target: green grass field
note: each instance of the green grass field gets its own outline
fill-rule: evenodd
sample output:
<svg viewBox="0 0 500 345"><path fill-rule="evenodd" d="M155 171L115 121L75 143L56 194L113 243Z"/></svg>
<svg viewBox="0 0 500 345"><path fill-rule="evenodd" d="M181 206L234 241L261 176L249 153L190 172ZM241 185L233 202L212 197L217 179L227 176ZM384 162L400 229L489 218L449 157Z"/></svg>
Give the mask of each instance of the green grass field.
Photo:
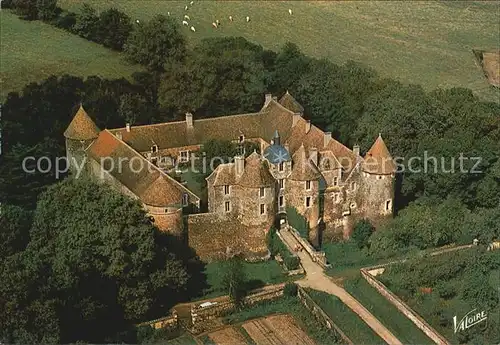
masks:
<svg viewBox="0 0 500 345"><path fill-rule="evenodd" d="M273 260L254 263L244 263L244 268L249 285L250 288L257 288L267 284L275 284L290 280L284 273L284 272L277 262ZM206 265L205 270L209 287L203 296L203 299L217 297L228 293L222 287L222 282L224 266L224 262L214 262Z"/></svg>
<svg viewBox="0 0 500 345"><path fill-rule="evenodd" d="M327 58L337 63L354 60L376 69L381 75L424 86L428 89L440 87L445 88L460 86L470 88L486 99L498 101L498 93L487 82L472 53L472 49L491 49L499 46L498 33L500 29L498 18L499 3L482 1L470 2L446 1L354 1L350 2L330 1L205 1L196 1L187 11L197 31L193 33L185 26L184 30L191 42L196 42L203 38L221 36L242 36L267 48L277 50L287 41L295 42L306 54L320 58ZM113 6L128 13L134 19L146 20L157 14L166 14L170 11L172 17L178 18L180 26L185 11L184 7L189 1L157 1L85 0L100 10ZM82 0L59 0L60 6L77 12L81 6ZM217 18L223 23L217 31L210 26ZM228 15L233 15L234 22L229 24ZM244 22L247 15L252 19L249 23ZM289 7L294 11L292 17L288 13Z"/></svg>
<svg viewBox="0 0 500 345"><path fill-rule="evenodd" d="M338 297L319 291L308 289L307 291L313 300L324 310L346 335L349 338L356 344L386 344L365 322L342 302Z"/></svg>
<svg viewBox="0 0 500 345"><path fill-rule="evenodd" d="M112 51L98 44L90 42L82 38L39 21L28 22L20 19L9 11L2 10L1 15L1 42L0 65L0 99L4 99L9 91L21 91L24 85L30 82L38 82L53 74L61 75L66 73L79 76L85 76L96 75L109 78L128 77L135 71L141 70L140 66L131 65L124 60L121 54Z"/></svg>
<svg viewBox="0 0 500 345"><path fill-rule="evenodd" d="M395 306L390 303L387 299L380 294L362 278L358 275L358 279L349 280L344 283L345 289L352 295L388 328L399 340L405 344L434 344L434 342L415 326L415 324L402 314L398 310Z"/></svg>

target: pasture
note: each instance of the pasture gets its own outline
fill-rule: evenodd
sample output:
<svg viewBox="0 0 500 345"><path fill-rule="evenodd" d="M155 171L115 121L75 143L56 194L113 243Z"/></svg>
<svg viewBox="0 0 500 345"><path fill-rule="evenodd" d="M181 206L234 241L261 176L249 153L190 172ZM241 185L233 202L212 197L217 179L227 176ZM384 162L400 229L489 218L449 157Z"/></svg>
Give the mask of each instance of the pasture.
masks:
<svg viewBox="0 0 500 345"><path fill-rule="evenodd" d="M39 21L30 22L19 19L16 15L4 10L1 14L1 32L2 38L0 58L1 63L0 74L0 99L4 99L10 91L21 91L25 84L40 81L51 75L61 75L65 73L84 77L92 75L108 78L130 77L133 72L141 70L140 66L135 66L126 62L121 54L112 51L98 44L90 42L77 36Z"/></svg>
<svg viewBox="0 0 500 345"><path fill-rule="evenodd" d="M186 12L190 17L189 25L193 25L196 29L194 33L184 26L184 30L192 45L205 37L242 36L269 49L277 50L288 41L295 43L307 54L319 58L327 58L337 63L354 60L376 69L381 75L394 78L404 82L423 85L426 89L458 87L470 88L485 99L498 101L498 91L489 85L471 49L485 50L498 48L498 34L500 27L497 14L500 6L498 2L418 1L385 2L355 1L351 2L323 1L308 2L304 1L197 1L185 11L189 1L148 1L88 0L87 2L101 11L109 7L115 7L127 13L134 19L146 20L157 14L170 14L181 23ZM59 6L78 12L83 0L58 0ZM218 18L222 25L217 29L212 28L212 24ZM235 19L231 24L227 18L231 15ZM245 16L250 16L250 22L246 23ZM287 12L292 9L292 16Z"/></svg>

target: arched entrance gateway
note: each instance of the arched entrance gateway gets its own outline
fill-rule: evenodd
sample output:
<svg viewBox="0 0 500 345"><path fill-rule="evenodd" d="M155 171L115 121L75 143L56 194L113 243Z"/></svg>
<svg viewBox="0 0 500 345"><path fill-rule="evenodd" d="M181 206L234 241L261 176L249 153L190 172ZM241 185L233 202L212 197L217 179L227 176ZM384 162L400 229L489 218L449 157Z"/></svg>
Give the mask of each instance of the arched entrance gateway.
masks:
<svg viewBox="0 0 500 345"><path fill-rule="evenodd" d="M278 209L278 213L276 215L274 224L276 229L279 230L283 227L287 225L288 223L286 211L283 209Z"/></svg>

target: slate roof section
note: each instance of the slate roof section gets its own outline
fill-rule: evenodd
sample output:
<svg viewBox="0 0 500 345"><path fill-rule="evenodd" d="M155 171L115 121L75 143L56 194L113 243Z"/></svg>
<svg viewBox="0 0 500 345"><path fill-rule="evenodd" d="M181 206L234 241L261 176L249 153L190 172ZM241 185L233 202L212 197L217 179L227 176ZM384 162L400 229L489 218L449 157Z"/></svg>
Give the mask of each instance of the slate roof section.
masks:
<svg viewBox="0 0 500 345"><path fill-rule="evenodd" d="M64 133L64 136L69 139L78 140L89 140L96 139L98 136L100 131L94 122L89 116L84 109L81 104L78 110L67 128Z"/></svg>
<svg viewBox="0 0 500 345"><path fill-rule="evenodd" d="M379 135L375 142L366 154L362 167L363 171L373 174L386 175L394 173L396 171L396 167L387 147L380 134Z"/></svg>

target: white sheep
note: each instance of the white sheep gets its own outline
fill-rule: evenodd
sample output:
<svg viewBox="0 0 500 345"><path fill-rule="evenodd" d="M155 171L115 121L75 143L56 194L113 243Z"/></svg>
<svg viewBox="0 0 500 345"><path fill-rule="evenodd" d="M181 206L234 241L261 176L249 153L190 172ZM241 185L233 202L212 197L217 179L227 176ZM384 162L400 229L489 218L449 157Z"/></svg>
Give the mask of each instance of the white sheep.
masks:
<svg viewBox="0 0 500 345"><path fill-rule="evenodd" d="M246 18L246 22L249 22L250 21L250 17L248 15Z"/></svg>
<svg viewBox="0 0 500 345"><path fill-rule="evenodd" d="M188 26L189 25L187 21L184 20L182 23L183 25Z"/></svg>
<svg viewBox="0 0 500 345"><path fill-rule="evenodd" d="M141 22L137 19L136 22L138 24Z"/></svg>
<svg viewBox="0 0 500 345"><path fill-rule="evenodd" d="M196 29L192 26L191 25L190 29L192 32L196 32Z"/></svg>
<svg viewBox="0 0 500 345"><path fill-rule="evenodd" d="M292 14L292 10L290 8L288 11L291 16Z"/></svg>
<svg viewBox="0 0 500 345"><path fill-rule="evenodd" d="M188 10L188 6L186 4L185 9L186 12Z"/></svg>
<svg viewBox="0 0 500 345"><path fill-rule="evenodd" d="M190 20L190 17L188 15L184 15L184 19L189 20Z"/></svg>
<svg viewBox="0 0 500 345"><path fill-rule="evenodd" d="M216 23L218 27L220 24L220 22L217 18Z"/></svg>
<svg viewBox="0 0 500 345"><path fill-rule="evenodd" d="M167 12L167 15L170 16L170 12Z"/></svg>
<svg viewBox="0 0 500 345"><path fill-rule="evenodd" d="M233 19L233 18L230 14L229 19L232 23Z"/></svg>
<svg viewBox="0 0 500 345"><path fill-rule="evenodd" d="M214 28L218 28L217 24L214 22L213 21L212 25Z"/></svg>
<svg viewBox="0 0 500 345"><path fill-rule="evenodd" d="M191 7L194 3L194 1L191 1L190 3Z"/></svg>

